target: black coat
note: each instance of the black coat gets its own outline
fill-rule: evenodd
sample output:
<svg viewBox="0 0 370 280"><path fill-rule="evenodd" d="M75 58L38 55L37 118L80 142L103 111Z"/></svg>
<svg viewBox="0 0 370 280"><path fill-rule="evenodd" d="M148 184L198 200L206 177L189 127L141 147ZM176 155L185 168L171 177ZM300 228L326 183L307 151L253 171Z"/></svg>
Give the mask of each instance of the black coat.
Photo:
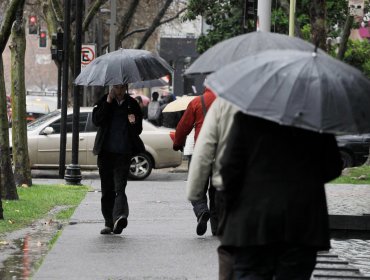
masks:
<svg viewBox="0 0 370 280"><path fill-rule="evenodd" d="M110 125L112 116L112 108L113 104L106 101L107 97L107 93L97 102L93 110L93 114L92 119L94 125L98 127L97 134L95 140L93 151L94 154L97 155L102 151L103 144L106 136L109 130ZM139 105L136 100L128 95L126 95L126 99L124 102L123 106L127 106L129 114L135 114L135 123L128 125L129 134L129 138L132 144L133 149L132 154L134 155L140 153L145 152L145 147L142 141L139 136L143 130L142 123L143 116Z"/></svg>
<svg viewBox="0 0 370 280"><path fill-rule="evenodd" d="M334 136L281 125L262 119L238 113L235 118L224 155L221 162L222 166L221 171L225 188L225 192L228 202L228 212L222 240L223 245L241 247L285 242L316 247L320 249L328 249L330 245L327 208L324 184L340 175L342 163Z"/></svg>

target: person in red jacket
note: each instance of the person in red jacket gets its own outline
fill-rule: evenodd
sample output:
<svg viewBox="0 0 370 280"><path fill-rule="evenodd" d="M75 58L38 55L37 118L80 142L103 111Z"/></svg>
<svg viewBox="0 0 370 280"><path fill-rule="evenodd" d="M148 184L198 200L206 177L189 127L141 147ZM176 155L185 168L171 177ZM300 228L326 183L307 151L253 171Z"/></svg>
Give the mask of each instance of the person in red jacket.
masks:
<svg viewBox="0 0 370 280"><path fill-rule="evenodd" d="M216 97L212 91L206 88L202 96L198 96L191 101L179 122L177 126L173 146L173 150L182 150L185 145L186 139L194 127L195 130L194 139L195 144L201 128L207 111L210 107ZM197 219L197 224L196 231L198 235L203 235L207 230L207 223L210 218L212 234L216 235L218 223L217 214L215 207L215 202L214 198L215 194L215 190L209 179L204 188L204 193L203 198L197 201L192 201L193 209ZM208 190L209 204L209 209L207 202L207 192Z"/></svg>

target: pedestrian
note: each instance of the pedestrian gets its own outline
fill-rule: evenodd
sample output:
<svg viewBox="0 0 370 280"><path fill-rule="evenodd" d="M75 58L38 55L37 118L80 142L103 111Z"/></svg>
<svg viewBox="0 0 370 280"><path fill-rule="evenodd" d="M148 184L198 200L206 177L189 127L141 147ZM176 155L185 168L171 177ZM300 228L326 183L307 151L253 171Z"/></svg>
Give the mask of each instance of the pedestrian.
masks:
<svg viewBox="0 0 370 280"><path fill-rule="evenodd" d="M105 227L101 230L100 234L120 234L127 225L127 219L129 215L129 208L126 194L125 192L131 159L132 155L145 151L145 147L139 136L142 131L142 114L138 103L128 93L128 86L127 85L114 85L109 93L103 96L93 109L93 122L98 128L93 150L94 154L98 155L97 164L101 181L101 188L102 192L101 203L101 209L105 222Z"/></svg>
<svg viewBox="0 0 370 280"><path fill-rule="evenodd" d="M216 189L215 196L215 205L219 223L218 222L217 235L222 236L222 228L225 218L224 201L224 197L222 193L224 188L220 171L220 161L223 155L231 126L233 122L234 116L237 111L235 106L221 98L216 98L212 105L208 111L197 140L192 157L192 164L190 165L187 186L187 198L191 201L198 201L203 197L205 185L212 170L212 186ZM233 255L229 248L220 245L217 250L219 263L219 280L226 280L233 279Z"/></svg>
<svg viewBox="0 0 370 280"><path fill-rule="evenodd" d="M234 270L237 279L259 279L267 280L304 279L309 280L316 263L317 250L329 250L330 245L327 208L324 184L341 175L342 163L334 135L315 132L298 128L280 125L271 121L240 113L236 113L221 163L221 172L224 188L227 216L221 244L232 248L235 257Z"/></svg>
<svg viewBox="0 0 370 280"><path fill-rule="evenodd" d="M189 104L176 128L176 131L173 146L173 150L182 150L185 145L186 139L194 127L194 142L196 142L206 114L216 97L212 91L206 88L204 94L193 99ZM199 235L203 235L207 230L207 224L209 219L211 219L211 230L213 235L216 235L218 222L217 215L214 203L214 196L215 190L211 183L207 180L204 185L202 194L200 199L192 202L194 212L197 218L197 222L196 233ZM209 208L207 202L207 192L208 190Z"/></svg>
<svg viewBox="0 0 370 280"><path fill-rule="evenodd" d="M158 92L153 92L152 95L152 100L148 105L148 121L157 126L161 126L161 105L159 101L158 102L159 94Z"/></svg>
<svg viewBox="0 0 370 280"><path fill-rule="evenodd" d="M140 107L143 117L143 119L147 119L148 111L148 107L144 105L143 101L141 96L136 96L135 99L138 103Z"/></svg>

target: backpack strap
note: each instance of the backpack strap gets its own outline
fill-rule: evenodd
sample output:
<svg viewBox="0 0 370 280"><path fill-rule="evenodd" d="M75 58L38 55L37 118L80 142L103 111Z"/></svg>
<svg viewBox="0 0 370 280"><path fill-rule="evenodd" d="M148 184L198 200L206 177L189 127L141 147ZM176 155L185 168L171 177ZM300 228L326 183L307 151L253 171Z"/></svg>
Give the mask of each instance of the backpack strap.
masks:
<svg viewBox="0 0 370 280"><path fill-rule="evenodd" d="M204 96L202 95L200 96L201 100L202 107L204 118L206 116L207 110L205 103Z"/></svg>

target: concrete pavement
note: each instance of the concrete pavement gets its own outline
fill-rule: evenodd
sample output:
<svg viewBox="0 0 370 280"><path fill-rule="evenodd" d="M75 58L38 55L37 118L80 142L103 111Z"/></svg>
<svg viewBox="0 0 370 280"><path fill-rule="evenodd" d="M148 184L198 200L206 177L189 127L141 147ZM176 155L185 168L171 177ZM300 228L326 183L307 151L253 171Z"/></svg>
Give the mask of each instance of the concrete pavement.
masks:
<svg viewBox="0 0 370 280"><path fill-rule="evenodd" d="M130 210L128 226L121 235L102 236L98 233L104 224L100 210L99 180L88 180L81 183L93 186L96 191L89 192L72 217L70 225L66 226L54 247L48 254L33 279L199 279L217 279L217 261L216 248L219 242L209 231L202 237L198 237L195 232L196 221L191 206L185 199L186 174L171 174L151 174L151 180L139 181L130 181L127 188Z"/></svg>
<svg viewBox="0 0 370 280"><path fill-rule="evenodd" d="M219 243L211 234L209 229L204 237L198 237L195 232L196 223L191 206L185 199L186 173L153 173L146 181L130 181L127 188L130 210L128 226L121 235L104 236L99 234L100 229L105 225L100 210L99 179L93 176L81 183L93 186L94 191L88 193L72 217L70 225L66 226L52 250L47 255L43 263L32 279L164 279L217 279L218 268L216 250ZM359 186L327 185L329 212L337 214L353 214L370 213L370 186ZM57 180L49 179L39 180L35 179L33 183L64 183L64 180ZM327 268L324 268L324 276L316 279L326 279ZM315 274L322 273L322 270L317 270ZM361 277L357 270L356 275Z"/></svg>

